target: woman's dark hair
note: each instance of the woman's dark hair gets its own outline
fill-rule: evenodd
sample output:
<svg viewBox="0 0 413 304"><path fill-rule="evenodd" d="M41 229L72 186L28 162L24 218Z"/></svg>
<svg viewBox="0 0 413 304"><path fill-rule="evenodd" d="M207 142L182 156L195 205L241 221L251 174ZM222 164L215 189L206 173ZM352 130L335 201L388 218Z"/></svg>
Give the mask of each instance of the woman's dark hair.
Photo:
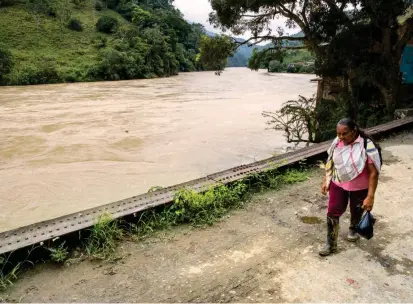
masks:
<svg viewBox="0 0 413 304"><path fill-rule="evenodd" d="M371 140L376 147L377 149L381 150L381 148L379 144L368 134L362 129L361 129L353 119L349 118L343 118L337 123L340 125L346 126L352 131L356 131L358 135L360 135L362 138Z"/></svg>

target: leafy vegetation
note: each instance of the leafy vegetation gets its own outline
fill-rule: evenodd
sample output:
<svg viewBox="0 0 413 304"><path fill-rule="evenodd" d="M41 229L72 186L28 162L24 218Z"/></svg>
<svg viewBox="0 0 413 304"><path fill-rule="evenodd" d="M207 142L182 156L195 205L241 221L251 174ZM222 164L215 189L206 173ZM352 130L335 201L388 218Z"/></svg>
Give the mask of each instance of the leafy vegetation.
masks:
<svg viewBox="0 0 413 304"><path fill-rule="evenodd" d="M315 142L317 130L317 120L315 102L315 98L306 98L300 95L298 100L291 100L284 103L281 109L275 112L263 112L263 116L269 119L267 123L272 128L278 131L284 131L285 136L288 143L297 143L306 142L308 144Z"/></svg>
<svg viewBox="0 0 413 304"><path fill-rule="evenodd" d="M283 73L287 72L290 73L315 73L314 60L314 56L309 52L305 50L289 50L275 49L268 48L260 51L255 48L251 57L248 62L248 67L253 70L266 69L270 72L277 73Z"/></svg>
<svg viewBox="0 0 413 304"><path fill-rule="evenodd" d="M353 118L363 121L367 117L358 117L361 112L375 102L372 97L377 98L380 105L376 110L390 120L393 116L394 110L400 103L401 74L399 65L402 53L408 41L413 38L413 17L407 13L412 4L410 0L374 1L332 1L328 0L316 1L293 0L268 2L267 0L247 1L223 0L210 0L214 10L209 19L218 27L231 30L236 36L249 31L254 34L248 41L261 42L270 39L271 45L267 50L306 49L315 55L316 74L325 77L344 79L349 110ZM286 28L291 29L299 28L303 35L292 37L282 29L273 32L270 27L271 20L280 17L286 18ZM363 100L361 96L372 96ZM278 70L280 66L272 65Z"/></svg>
<svg viewBox="0 0 413 304"><path fill-rule="evenodd" d="M144 1L132 0L107 0L103 1L87 0L15 0L1 2L0 13L0 82L7 85L14 84L35 84L65 82L161 77L175 75L180 72L203 70L204 66L196 61L201 38L206 33L201 24L190 24L184 20L182 14L167 0L148 0Z"/></svg>
<svg viewBox="0 0 413 304"><path fill-rule="evenodd" d="M0 291L3 290L7 289L8 287L13 285L13 283L16 279L21 267L21 263L19 263L13 267L12 268L11 270L6 272L5 269L8 265L9 263L9 259L10 255L5 256L3 255L1 256L0 257L0 265L1 269L0 270Z"/></svg>
<svg viewBox="0 0 413 304"><path fill-rule="evenodd" d="M270 189L277 190L286 185L304 181L308 179L308 172L303 169L292 169L284 171L277 170L277 166L275 163L272 169L260 174L253 174L241 181L228 185L223 185L207 189L203 192L199 193L188 189L183 189L175 193L173 204L156 209L145 211L139 215L138 223L132 225L131 230L133 234L143 237L158 230L164 229L168 229L173 226L186 223L195 226L199 226L212 225L233 209L242 207L253 193L264 191Z"/></svg>
<svg viewBox="0 0 413 304"><path fill-rule="evenodd" d="M121 239L123 235L123 231L119 228L117 222L112 219L110 215L104 213L100 218L98 222L94 225L90 232L90 235L86 242L86 251L89 256L93 258L107 260L111 260L115 258L116 249L117 245L117 241Z"/></svg>
<svg viewBox="0 0 413 304"><path fill-rule="evenodd" d="M200 53L198 57L198 62L204 65L207 69L212 70L221 71L227 66L227 62L229 55L233 53L235 48L235 44L232 39L224 35L219 35L212 37L205 35L201 37L200 46Z"/></svg>
<svg viewBox="0 0 413 304"><path fill-rule="evenodd" d="M80 21L76 19L72 18L72 20L71 18L68 24L68 27L73 30L76 31L80 32L83 31L83 27Z"/></svg>
<svg viewBox="0 0 413 304"><path fill-rule="evenodd" d="M118 23L117 19L109 16L103 16L99 18L96 24L96 27L97 31L104 33L109 34L113 33L117 31Z"/></svg>
<svg viewBox="0 0 413 304"><path fill-rule="evenodd" d="M59 245L60 246L53 248L55 247L48 248L48 249L50 253L50 259L54 262L58 263L62 263L66 261L67 260L69 256L69 252L67 247L66 247L64 241L63 243Z"/></svg>
<svg viewBox="0 0 413 304"><path fill-rule="evenodd" d="M0 291L4 290L11 286L26 262L32 265L44 260L28 261L34 251L48 253L50 260L56 263L70 263L87 258L111 261L118 259L117 248L119 241L126 240L137 240L149 236L157 231L167 229L180 224L188 224L202 227L213 224L221 219L233 209L243 207L252 195L269 189L278 190L283 186L305 181L309 178L309 173L305 164L300 163L300 169L294 169L278 170L279 164L274 164L267 171L250 175L244 179L230 184L210 188L200 193L187 189L183 189L177 192L172 203L147 210L137 214L137 220L131 220L125 221L113 220L109 214L102 214L97 223L91 228L87 230L83 244L83 249L79 249L78 244L73 243L71 248L65 242L59 241L57 245L50 247L43 247L43 243L30 249L25 260L19 263L17 259L9 261L13 253L0 256ZM153 187L154 192L159 187ZM70 254L74 258L68 259Z"/></svg>
<svg viewBox="0 0 413 304"><path fill-rule="evenodd" d="M284 132L287 142L296 144L303 143L307 144L320 142L332 139L336 136L336 132L337 122L344 117L351 117L351 110L349 107L348 95L344 94L340 94L334 99L323 99L317 106L315 98L307 98L300 95L298 100L291 100L284 103L281 108L275 112L266 111L261 114L268 119L267 124L273 129ZM358 106L359 112L359 117L364 119L359 119L359 123L366 127L372 127L385 122L385 114L383 110L380 113L379 104L375 103L367 104L363 103Z"/></svg>
<svg viewBox="0 0 413 304"><path fill-rule="evenodd" d="M11 52L9 50L0 47L0 85L3 79L4 81L4 75L9 74L12 69L13 65Z"/></svg>

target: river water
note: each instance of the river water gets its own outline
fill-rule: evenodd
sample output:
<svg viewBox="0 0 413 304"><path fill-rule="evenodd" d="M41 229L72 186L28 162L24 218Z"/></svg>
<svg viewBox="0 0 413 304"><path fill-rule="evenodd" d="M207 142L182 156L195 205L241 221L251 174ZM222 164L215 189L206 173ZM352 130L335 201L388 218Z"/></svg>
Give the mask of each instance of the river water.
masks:
<svg viewBox="0 0 413 304"><path fill-rule="evenodd" d="M297 98L298 94L309 96L315 93L316 85L309 81L314 75L268 74L263 71L255 72L240 68L227 70L219 77L210 72L180 74L176 77L160 79L11 87L0 87L0 232L119 200L146 192L153 186L169 186L239 165L245 164L271 156L286 147L282 133L266 129L266 121L261 115L262 111L278 109L283 102Z"/></svg>

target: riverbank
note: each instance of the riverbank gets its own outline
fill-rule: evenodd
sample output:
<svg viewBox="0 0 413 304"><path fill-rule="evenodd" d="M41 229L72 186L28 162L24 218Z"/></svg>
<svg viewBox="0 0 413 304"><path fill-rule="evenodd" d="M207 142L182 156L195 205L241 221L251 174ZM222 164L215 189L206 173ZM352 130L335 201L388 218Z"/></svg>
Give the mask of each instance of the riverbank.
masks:
<svg viewBox="0 0 413 304"><path fill-rule="evenodd" d="M146 1L138 5L131 1L118 1L83 0L75 1L63 0L31 1L13 0L0 2L0 84L9 85L19 85L82 82L109 80L144 79L173 76L181 72L204 70L203 66L197 62L196 57L199 52L199 42L205 31L202 25L189 23L184 20L180 12L168 1Z"/></svg>
<svg viewBox="0 0 413 304"><path fill-rule="evenodd" d="M347 215L342 222L339 254L326 258L319 258L317 252L325 237L325 222L326 198L319 193L322 170L315 170L307 182L288 187L278 192L269 192L255 196L246 209L233 212L224 220L212 227L201 230L189 227L181 227L162 233L143 242L123 242L119 248L119 253L123 258L112 263L84 261L70 266L39 265L23 274L21 278L8 293L0 296L7 301L38 302L219 302L384 302L413 302L412 292L413 240L413 208L405 199L413 196L413 134L409 133L382 142L384 162L374 213L378 220L375 229L375 236L371 241L363 240L353 245L344 241L348 223Z"/></svg>
<svg viewBox="0 0 413 304"><path fill-rule="evenodd" d="M64 84L18 87L0 87L1 102L0 107L0 167L2 181L0 185L0 232L17 228L107 204L144 193L155 186L168 187L234 167L270 157L275 153L281 153L288 146L281 131L266 130L266 119L262 117L262 111L277 111L285 100L297 99L297 93L310 97L316 90L315 84L310 82L312 76L286 74L270 78L263 72L254 73L246 69L228 69L220 78L209 72L181 74L177 77L113 82Z"/></svg>

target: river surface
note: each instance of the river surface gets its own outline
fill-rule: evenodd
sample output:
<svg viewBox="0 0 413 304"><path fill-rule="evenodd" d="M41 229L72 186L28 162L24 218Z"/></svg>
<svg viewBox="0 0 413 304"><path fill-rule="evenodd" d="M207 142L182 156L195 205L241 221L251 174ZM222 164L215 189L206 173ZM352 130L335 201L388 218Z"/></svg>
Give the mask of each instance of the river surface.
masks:
<svg viewBox="0 0 413 304"><path fill-rule="evenodd" d="M143 80L9 87L0 87L0 232L116 201L146 192L153 186L168 186L198 178L215 172L269 157L287 147L282 133L267 129L266 119L261 116L262 111L279 109L282 103L299 95L310 96L315 93L316 85L310 82L314 75L268 74L263 71L255 72L240 68L227 70L219 77L210 72L188 73L170 78Z"/></svg>

